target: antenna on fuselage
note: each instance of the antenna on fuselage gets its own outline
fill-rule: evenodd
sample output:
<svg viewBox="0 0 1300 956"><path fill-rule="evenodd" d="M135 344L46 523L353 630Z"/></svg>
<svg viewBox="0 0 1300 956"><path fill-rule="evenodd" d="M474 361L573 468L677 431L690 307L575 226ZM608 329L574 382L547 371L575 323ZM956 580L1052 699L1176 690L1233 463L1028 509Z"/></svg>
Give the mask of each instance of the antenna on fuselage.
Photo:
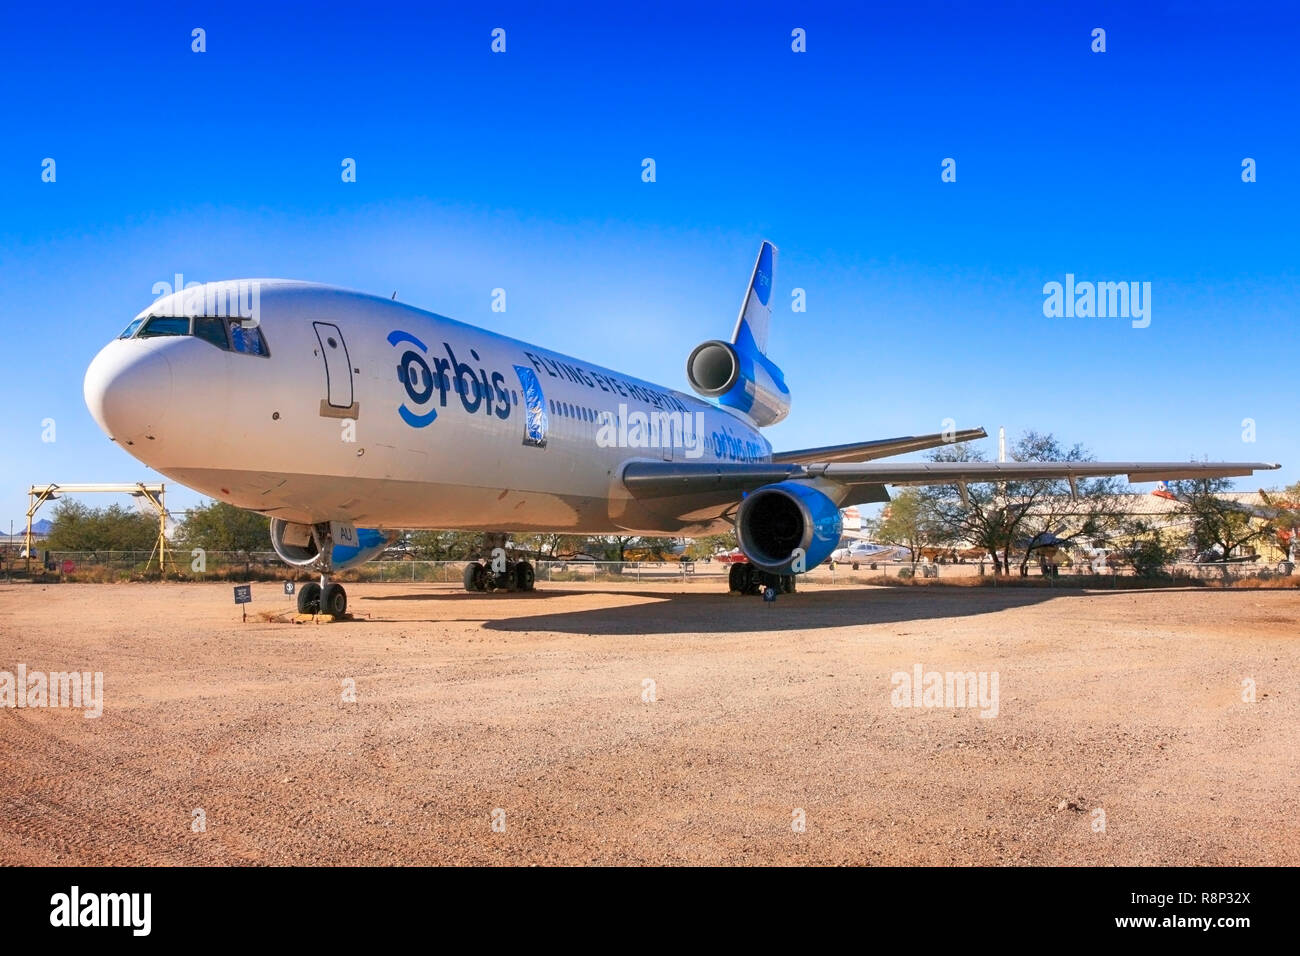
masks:
<svg viewBox="0 0 1300 956"><path fill-rule="evenodd" d="M390 299L395 300L396 296L396 290L395 290L392 295Z"/></svg>

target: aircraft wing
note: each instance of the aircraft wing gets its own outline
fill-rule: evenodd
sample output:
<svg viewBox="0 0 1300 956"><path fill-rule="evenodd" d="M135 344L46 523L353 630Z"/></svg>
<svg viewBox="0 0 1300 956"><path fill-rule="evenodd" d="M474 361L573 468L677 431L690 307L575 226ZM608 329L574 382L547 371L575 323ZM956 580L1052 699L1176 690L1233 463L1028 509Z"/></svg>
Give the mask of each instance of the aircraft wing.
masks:
<svg viewBox="0 0 1300 956"><path fill-rule="evenodd" d="M947 433L937 433L919 436L908 436L863 442L803 449L774 453L771 460L777 463L801 463L863 462L986 437L987 433L982 427Z"/></svg>
<svg viewBox="0 0 1300 956"><path fill-rule="evenodd" d="M784 463L778 462L736 463L634 461L625 466L622 477L624 485L636 499L716 494L736 496L777 481L822 479L847 486L875 486L865 494L851 494L842 505L889 500L883 485L963 485L983 482L1127 475L1130 482L1193 478L1237 477L1281 467L1277 464L1254 462L951 462Z"/></svg>

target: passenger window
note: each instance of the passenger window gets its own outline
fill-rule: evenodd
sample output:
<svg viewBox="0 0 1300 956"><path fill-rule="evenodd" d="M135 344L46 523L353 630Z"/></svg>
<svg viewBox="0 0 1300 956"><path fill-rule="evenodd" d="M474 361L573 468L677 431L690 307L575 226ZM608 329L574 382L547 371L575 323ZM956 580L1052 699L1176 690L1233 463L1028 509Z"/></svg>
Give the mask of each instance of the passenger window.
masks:
<svg viewBox="0 0 1300 956"><path fill-rule="evenodd" d="M230 340L234 351L240 353L261 356L266 356L268 352L259 327L255 326L250 328L243 325L241 320L235 319L229 321Z"/></svg>
<svg viewBox="0 0 1300 956"><path fill-rule="evenodd" d="M188 335L190 331L190 321L188 317L150 317L137 337L142 338L166 336L181 336Z"/></svg>
<svg viewBox="0 0 1300 956"><path fill-rule="evenodd" d="M213 317L196 317L194 321L194 336L209 342L221 349L229 351L230 347L226 333L225 324L222 319Z"/></svg>

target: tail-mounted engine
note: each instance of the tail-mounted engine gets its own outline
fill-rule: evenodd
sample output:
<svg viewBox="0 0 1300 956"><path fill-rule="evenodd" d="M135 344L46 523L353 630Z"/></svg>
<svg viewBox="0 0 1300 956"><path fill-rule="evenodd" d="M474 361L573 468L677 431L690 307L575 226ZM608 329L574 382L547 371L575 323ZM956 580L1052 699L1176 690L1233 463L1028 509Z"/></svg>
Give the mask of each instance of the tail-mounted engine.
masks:
<svg viewBox="0 0 1300 956"><path fill-rule="evenodd" d="M838 543L842 532L842 521L839 508L828 496L807 484L787 481L761 487L744 498L737 513L736 524L740 548L751 564L765 571L784 574L811 570L827 558Z"/></svg>
<svg viewBox="0 0 1300 956"><path fill-rule="evenodd" d="M785 384L782 372L763 353L745 347L743 342L734 344L716 340L702 343L693 350L687 362L687 377L694 390L702 396L717 399L720 404L744 413L760 427L777 423L786 417L790 408L790 392Z"/></svg>

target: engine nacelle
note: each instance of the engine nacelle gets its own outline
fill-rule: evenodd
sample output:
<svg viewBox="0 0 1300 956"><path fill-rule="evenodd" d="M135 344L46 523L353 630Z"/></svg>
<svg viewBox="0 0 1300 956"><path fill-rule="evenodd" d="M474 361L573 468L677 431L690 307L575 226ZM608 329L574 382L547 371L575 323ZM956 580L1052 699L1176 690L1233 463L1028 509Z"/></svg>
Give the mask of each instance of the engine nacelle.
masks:
<svg viewBox="0 0 1300 956"><path fill-rule="evenodd" d="M802 570L811 570L827 558L838 543L842 532L842 521L839 507L821 491L801 482L785 481L764 486L746 496L739 507L736 522L740 549L754 566L773 573L792 573L796 548L803 551Z"/></svg>
<svg viewBox="0 0 1300 956"><path fill-rule="evenodd" d="M277 555L288 564L298 567L312 567L322 564L319 544L322 531L327 531L328 525L315 527L272 517L270 529L272 544ZM330 567L336 571L363 564L382 553L394 538L394 534L374 529L352 529L348 526L340 526L331 534ZM346 540L351 534L353 541Z"/></svg>
<svg viewBox="0 0 1300 956"><path fill-rule="evenodd" d="M760 427L777 423L786 417L790 408L790 394L780 369L758 350L741 343L733 344L713 339L697 346L688 357L687 378L694 390L700 395L718 400L721 404L746 414Z"/></svg>

